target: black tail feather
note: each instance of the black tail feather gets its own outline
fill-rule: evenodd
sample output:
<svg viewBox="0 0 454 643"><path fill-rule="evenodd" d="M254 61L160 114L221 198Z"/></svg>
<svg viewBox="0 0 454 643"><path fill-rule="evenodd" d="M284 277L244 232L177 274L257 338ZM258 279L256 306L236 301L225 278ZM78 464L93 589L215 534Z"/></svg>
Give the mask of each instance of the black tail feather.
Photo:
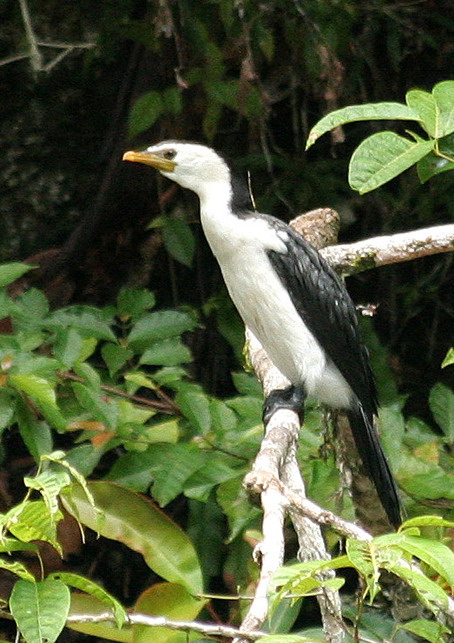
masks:
<svg viewBox="0 0 454 643"><path fill-rule="evenodd" d="M377 432L373 424L373 416L368 417L359 402L356 407L347 411L352 433L366 472L373 482L375 486L380 500L392 525L396 528L402 523L401 505L396 484L381 446Z"/></svg>

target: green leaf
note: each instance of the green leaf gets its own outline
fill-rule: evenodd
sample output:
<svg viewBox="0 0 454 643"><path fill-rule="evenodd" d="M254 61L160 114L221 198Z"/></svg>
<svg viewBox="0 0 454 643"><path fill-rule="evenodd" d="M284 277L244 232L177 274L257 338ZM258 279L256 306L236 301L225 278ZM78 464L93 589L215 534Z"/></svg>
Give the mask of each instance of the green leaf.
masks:
<svg viewBox="0 0 454 643"><path fill-rule="evenodd" d="M164 506L185 490L188 479L205 464L207 456L206 452L201 451L196 445L189 443L178 443L174 445L158 445L150 447L148 451L153 478L154 482L152 490L153 497L158 501L161 506Z"/></svg>
<svg viewBox="0 0 454 643"><path fill-rule="evenodd" d="M175 401L181 412L187 419L198 433L205 435L211 430L211 418L209 397L202 391L192 386L188 386L180 389L176 396Z"/></svg>
<svg viewBox="0 0 454 643"><path fill-rule="evenodd" d="M119 371L133 356L133 352L129 349L123 346L111 343L106 343L101 348L101 355L109 370L110 375L113 375Z"/></svg>
<svg viewBox="0 0 454 643"><path fill-rule="evenodd" d="M180 263L188 267L192 267L195 249L195 241L193 233L189 224L185 221L181 219L171 218L167 218L163 230L163 239L165 247L171 256Z"/></svg>
<svg viewBox="0 0 454 643"><path fill-rule="evenodd" d="M71 480L68 472L63 469L57 470L48 469L43 471L33 478L29 477L24 477L24 483L26 487L39 491L42 496L50 514L54 515L58 513L59 507L58 497L62 489L69 484Z"/></svg>
<svg viewBox="0 0 454 643"><path fill-rule="evenodd" d="M454 170L454 162L451 162L447 159L440 156L434 152L430 152L427 156L423 157L417 164L418 177L421 183L424 183L434 176L435 176L446 171L450 171Z"/></svg>
<svg viewBox="0 0 454 643"><path fill-rule="evenodd" d="M454 587L454 553L447 546L440 542L433 540L420 537L403 534L405 536L399 544L399 547L418 558L430 567L448 583L450 587Z"/></svg>
<svg viewBox="0 0 454 643"><path fill-rule="evenodd" d="M142 554L147 565L164 579L181 584L192 594L198 595L202 590L202 574L194 547L184 532L150 501L111 482L90 482L88 487L93 496L97 508L103 512L103 519L99 527L99 532L102 536L122 542L132 549ZM92 505L88 502L85 494L79 486L75 485L61 496L67 510L84 524L97 531L99 521Z"/></svg>
<svg viewBox="0 0 454 643"><path fill-rule="evenodd" d="M452 442L454 441L454 394L452 390L442 383L440 382L434 385L429 394L429 405L435 420L447 438Z"/></svg>
<svg viewBox="0 0 454 643"><path fill-rule="evenodd" d="M182 93L180 88L176 86L170 87L162 92L161 96L163 101L164 107L165 112L177 115L181 113L183 107L182 98Z"/></svg>
<svg viewBox="0 0 454 643"><path fill-rule="evenodd" d="M422 90L415 89L407 92L406 99L408 106L416 112L420 118L420 123L423 128L431 137L435 138L439 137L438 132L438 110L434 96L430 93Z"/></svg>
<svg viewBox="0 0 454 643"><path fill-rule="evenodd" d="M68 572L56 572L49 575L48 577L61 581L66 584L82 591L100 600L110 608L114 614L117 627L120 628L125 622L127 618L127 613L119 601L96 583L89 579L74 573Z"/></svg>
<svg viewBox="0 0 454 643"><path fill-rule="evenodd" d="M443 81L435 85L432 91L439 113L438 137L442 137L454 132L454 81L450 80L448 81Z"/></svg>
<svg viewBox="0 0 454 643"><path fill-rule="evenodd" d="M22 579L27 581L34 582L34 577L27 569L23 564L18 561L14 561L10 559L5 559L0 556L0 568L5 570L18 576ZM22 544L21 550L27 550L27 544ZM30 545L36 552L38 548L34 545Z"/></svg>
<svg viewBox="0 0 454 643"><path fill-rule="evenodd" d="M145 350L140 359L141 364L172 366L192 361L192 356L190 350L181 342L179 338L175 337L155 342L151 347Z"/></svg>
<svg viewBox="0 0 454 643"><path fill-rule="evenodd" d="M73 382L72 387L76 395L77 399L83 408L90 412L92 417L102 422L107 427L112 430L116 429L118 422L118 407L115 399L109 398L109 402L103 400L98 392L87 386L78 382Z"/></svg>
<svg viewBox="0 0 454 643"><path fill-rule="evenodd" d="M398 565L395 565L389 570L393 573L404 580L415 592L420 601L437 616L440 612L446 610L448 604L447 595L441 587L421 573L409 568Z"/></svg>
<svg viewBox="0 0 454 643"><path fill-rule="evenodd" d="M15 396L8 391L0 391L0 431L9 426L12 420L14 413L16 403Z"/></svg>
<svg viewBox="0 0 454 643"><path fill-rule="evenodd" d="M167 310L154 312L147 315L139 320L132 329L128 338L128 342L135 351L142 351L149 347L153 342L177 336L186 331L192 330L197 326L197 322L188 314L177 310Z"/></svg>
<svg viewBox="0 0 454 643"><path fill-rule="evenodd" d="M133 104L129 115L128 124L128 137L133 138L146 130L153 125L156 120L160 117L164 110L164 105L160 93L152 90L141 95Z"/></svg>
<svg viewBox="0 0 454 643"><path fill-rule="evenodd" d="M316 125L310 131L306 145L306 149L313 145L320 136L334 128L353 122L367 120L420 120L419 114L406 105L394 102L381 102L350 106L333 111L318 121Z"/></svg>
<svg viewBox="0 0 454 643"><path fill-rule="evenodd" d="M363 578L366 582L371 601L373 601L380 589L379 581L380 575L380 566L379 561L376 555L376 548L372 541L368 542L360 541L352 539L348 539L346 543L346 552L351 563Z"/></svg>
<svg viewBox="0 0 454 643"><path fill-rule="evenodd" d="M195 598L181 585L172 583L157 583L142 593L134 606L136 612L157 616L163 616L169 619L191 621L196 618L206 603L206 599L202 600ZM153 627L150 634L150 628L145 625L133 625L134 643L150 643L151 638L154 643L180 642L184 643L188 640L185 632L176 633L164 627Z"/></svg>
<svg viewBox="0 0 454 643"><path fill-rule="evenodd" d="M69 611L70 601L70 593L65 584L60 581L49 579L35 583L23 580L17 581L13 588L9 603L12 614L22 635L27 643L53 643L62 631Z"/></svg>
<svg viewBox="0 0 454 643"><path fill-rule="evenodd" d="M61 362L64 367L68 369L72 367L74 363L78 360L82 352L83 344L83 338L77 330L73 328L66 328L57 333L57 339L54 345L54 356Z"/></svg>
<svg viewBox="0 0 454 643"><path fill-rule="evenodd" d="M441 365L442 369L450 365L454 364L454 348L450 348L447 353Z"/></svg>
<svg viewBox="0 0 454 643"><path fill-rule="evenodd" d="M44 378L31 374L11 374L8 379L14 387L23 392L29 395L38 402L41 402L47 405L56 407L56 397L54 389L54 384Z"/></svg>
<svg viewBox="0 0 454 643"><path fill-rule="evenodd" d="M133 643L133 634L132 627L126 623L120 630L113 621L104 620L98 623L83 622L84 618L91 616L96 617L100 617L109 613L104 602L98 599L94 596L80 593L71 593L71 604L69 614L71 620L67 622L67 627L71 629L97 638L106 639L109 641L117 641L121 643Z"/></svg>
<svg viewBox="0 0 454 643"><path fill-rule="evenodd" d="M417 516L413 518L407 520L402 524L401 529L404 530L408 528L419 527L454 527L454 522L443 519L441 516L433 515L429 515L425 516Z"/></svg>
<svg viewBox="0 0 454 643"><path fill-rule="evenodd" d="M435 622L424 619L417 619L398 626L398 629L402 629L410 632L432 643L444 643L445 639L443 635L449 633L449 630L439 622Z"/></svg>
<svg viewBox="0 0 454 643"><path fill-rule="evenodd" d="M20 434L29 452L36 461L39 461L40 457L44 454L51 452L53 443L52 434L49 427L46 423L38 421L35 415L27 403L23 399L19 398L16 403L16 417L19 427ZM55 410L53 406L50 407Z"/></svg>
<svg viewBox="0 0 454 643"><path fill-rule="evenodd" d="M434 141L413 142L392 132L385 131L373 135L364 140L353 153L349 168L349 183L352 188L363 194L379 187L410 167L431 151L434 146Z"/></svg>
<svg viewBox="0 0 454 643"><path fill-rule="evenodd" d="M63 514L59 511L51 515L46 505L42 500L36 501L28 501L11 509L6 515L6 527L15 537L26 542L41 540L48 542L62 555L61 547L57 540L57 522L63 518Z"/></svg>
<svg viewBox="0 0 454 643"><path fill-rule="evenodd" d="M8 285L29 271L36 267L28 264L17 262L13 262L9 263L0 265L0 288Z"/></svg>
<svg viewBox="0 0 454 643"><path fill-rule="evenodd" d="M123 288L118 295L117 300L117 305L120 316L134 318L140 316L146 311L154 307L156 302L154 294L149 289L127 288Z"/></svg>
<svg viewBox="0 0 454 643"><path fill-rule="evenodd" d="M237 477L238 473L236 470L226 464L224 460L213 455L192 475L188 479L185 484L184 492L186 496L204 502L208 500L214 487L221 483L233 478Z"/></svg>

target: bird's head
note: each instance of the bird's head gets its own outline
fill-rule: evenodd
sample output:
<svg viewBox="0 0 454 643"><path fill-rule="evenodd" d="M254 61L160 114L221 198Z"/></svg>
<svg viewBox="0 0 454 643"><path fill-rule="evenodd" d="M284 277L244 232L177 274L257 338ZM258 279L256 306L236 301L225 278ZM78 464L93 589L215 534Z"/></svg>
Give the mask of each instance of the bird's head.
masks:
<svg viewBox="0 0 454 643"><path fill-rule="evenodd" d="M129 151L123 155L123 160L142 163L154 167L166 177L202 196L203 191L211 184L222 184L230 186L231 178L229 167L223 158L212 149L201 144L177 141L165 141L139 152Z"/></svg>

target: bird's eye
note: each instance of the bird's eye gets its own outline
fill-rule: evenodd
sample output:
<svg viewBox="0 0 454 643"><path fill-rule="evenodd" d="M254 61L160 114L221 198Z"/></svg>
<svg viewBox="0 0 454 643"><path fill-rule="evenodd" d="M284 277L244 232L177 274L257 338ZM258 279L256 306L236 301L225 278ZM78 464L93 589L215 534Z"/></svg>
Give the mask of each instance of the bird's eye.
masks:
<svg viewBox="0 0 454 643"><path fill-rule="evenodd" d="M176 150L170 149L163 151L162 155L163 157L164 158L168 160L173 160L176 155Z"/></svg>

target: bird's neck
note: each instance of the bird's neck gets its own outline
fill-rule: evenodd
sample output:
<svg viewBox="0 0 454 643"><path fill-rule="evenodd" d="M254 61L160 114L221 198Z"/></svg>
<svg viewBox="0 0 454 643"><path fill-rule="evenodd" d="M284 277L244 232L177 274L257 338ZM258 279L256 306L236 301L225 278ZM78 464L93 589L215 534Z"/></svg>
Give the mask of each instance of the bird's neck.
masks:
<svg viewBox="0 0 454 643"><path fill-rule="evenodd" d="M236 250L238 243L238 236L240 220L238 216L232 211L232 189L229 183L221 182L212 182L204 185L203 190L199 191L201 223L204 233L211 248L216 257L221 260L225 254Z"/></svg>

